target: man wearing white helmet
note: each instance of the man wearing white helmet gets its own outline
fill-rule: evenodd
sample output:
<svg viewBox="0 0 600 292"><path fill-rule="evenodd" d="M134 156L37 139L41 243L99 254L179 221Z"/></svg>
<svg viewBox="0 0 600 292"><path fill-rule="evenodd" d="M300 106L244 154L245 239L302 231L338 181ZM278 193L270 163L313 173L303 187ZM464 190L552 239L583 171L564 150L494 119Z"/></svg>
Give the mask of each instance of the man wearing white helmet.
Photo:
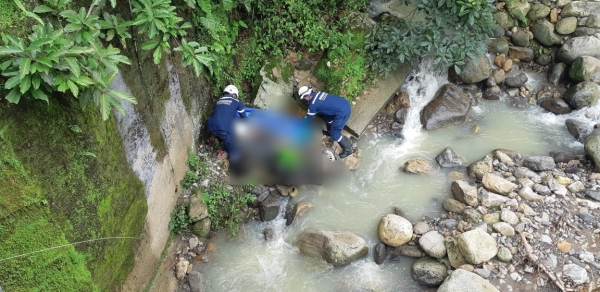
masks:
<svg viewBox="0 0 600 292"><path fill-rule="evenodd" d="M345 137L341 133L351 114L351 105L345 98L323 92L313 91L311 86L301 86L298 91L299 98L308 102L308 110L307 117L311 118L317 115L323 119L327 126L327 130L323 133L329 136L341 146L342 152L339 156L343 158L352 154L352 147L350 141Z"/></svg>
<svg viewBox="0 0 600 292"><path fill-rule="evenodd" d="M224 90L222 96L216 103L212 115L209 117L207 125L209 131L223 142L230 159L237 159L237 152L232 140L232 127L235 117L239 114L242 118L246 117L243 103L238 100L238 89L233 85L227 85Z"/></svg>

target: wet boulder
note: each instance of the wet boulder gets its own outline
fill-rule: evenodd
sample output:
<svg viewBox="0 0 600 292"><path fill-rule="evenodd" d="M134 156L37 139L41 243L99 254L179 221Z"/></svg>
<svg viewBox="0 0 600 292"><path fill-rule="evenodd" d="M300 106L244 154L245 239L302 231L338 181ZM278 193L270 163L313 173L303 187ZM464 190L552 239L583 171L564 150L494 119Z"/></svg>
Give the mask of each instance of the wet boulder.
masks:
<svg viewBox="0 0 600 292"><path fill-rule="evenodd" d="M517 69L512 69L507 75L505 79L505 84L509 87L514 88L518 88L523 87L528 80L528 78L526 74L522 71Z"/></svg>
<svg viewBox="0 0 600 292"><path fill-rule="evenodd" d="M570 87L564 95L564 99L570 106L576 110L585 107L589 106L593 106L597 103L600 96L600 91L595 83L587 81L585 81L577 84L577 85Z"/></svg>
<svg viewBox="0 0 600 292"><path fill-rule="evenodd" d="M270 196L262 202L260 204L259 211L260 217L262 221L270 221L276 218L279 212L280 208L279 200L274 196Z"/></svg>
<svg viewBox="0 0 600 292"><path fill-rule="evenodd" d="M464 212L465 208L465 204L457 200L450 198L446 198L448 199L445 199L442 205L445 210L449 212L452 212L457 214L461 214Z"/></svg>
<svg viewBox="0 0 600 292"><path fill-rule="evenodd" d="M205 238L209 236L211 227L211 222L210 218L205 218L197 222L192 225L192 233L200 237Z"/></svg>
<svg viewBox="0 0 600 292"><path fill-rule="evenodd" d="M375 263L379 265L383 263L387 258L388 257L388 253L387 246L380 242L375 245L373 255Z"/></svg>
<svg viewBox="0 0 600 292"><path fill-rule="evenodd" d="M432 258L423 258L414 262L411 269L412 278L421 285L428 287L439 287L446 278L448 274L446 265Z"/></svg>
<svg viewBox="0 0 600 292"><path fill-rule="evenodd" d="M349 264L353 261L368 254L368 247L366 241L362 238L350 232L313 231L309 231L302 233L295 244L303 255L316 259L322 259L336 267L344 266Z"/></svg>
<svg viewBox="0 0 600 292"><path fill-rule="evenodd" d="M415 258L421 258L425 256L426 256L426 254L419 246L407 245L403 245L403 246L392 248L389 249L389 257L390 261L402 261L401 256L403 256Z"/></svg>
<svg viewBox="0 0 600 292"><path fill-rule="evenodd" d="M556 166L555 162L553 158L549 156L532 156L525 158L522 165L534 171L546 171L553 170Z"/></svg>
<svg viewBox="0 0 600 292"><path fill-rule="evenodd" d="M567 119L565 122L568 132L576 139L580 142L584 143L586 140L588 136L592 131L593 130L593 126L592 125L576 119Z"/></svg>
<svg viewBox="0 0 600 292"><path fill-rule="evenodd" d="M432 168L428 160L423 158L416 158L408 160L404 163L402 167L402 171L409 173L419 174L422 173L429 174L432 170Z"/></svg>
<svg viewBox="0 0 600 292"><path fill-rule="evenodd" d="M554 25L546 20L541 20L536 22L530 26L535 39L544 45L549 47L560 44L561 42L560 36L555 33Z"/></svg>
<svg viewBox="0 0 600 292"><path fill-rule="evenodd" d="M584 147L586 154L590 156L594 162L596 167L596 171L600 171L600 128L597 128L593 130L593 131L588 137Z"/></svg>
<svg viewBox="0 0 600 292"><path fill-rule="evenodd" d="M577 82L584 81L589 81L597 83L600 83L600 59L588 56L579 57L573 62L569 71L569 75L571 79Z"/></svg>
<svg viewBox="0 0 600 292"><path fill-rule="evenodd" d="M469 176L473 178L480 179L482 179L484 174L493 171L493 166L492 164L493 160L491 155L486 155L485 157L479 160L472 163L467 167Z"/></svg>
<svg viewBox="0 0 600 292"><path fill-rule="evenodd" d="M192 292L202 292L207 291L205 282L206 282L206 278L203 274L198 271L192 270L187 277L189 284L190 284L190 288Z"/></svg>
<svg viewBox="0 0 600 292"><path fill-rule="evenodd" d="M470 113L472 101L464 92L455 85L451 84L444 84L437 92L433 100L428 103L422 110L420 119L425 129L435 129L445 127L451 125L464 123L468 118Z"/></svg>
<svg viewBox="0 0 600 292"><path fill-rule="evenodd" d="M462 254L467 262L473 264L480 264L489 260L495 256L498 249L496 241L493 237L486 232L476 227L475 229L465 232L458 236L457 244Z"/></svg>
<svg viewBox="0 0 600 292"><path fill-rule="evenodd" d="M460 66L461 72L457 74L460 81L466 83L477 83L486 79L490 77L492 69L490 62L486 55L481 55L474 62L470 58L466 58L465 65Z"/></svg>
<svg viewBox="0 0 600 292"><path fill-rule="evenodd" d="M490 87L489 87L484 91L482 96L484 99L491 100L500 100L503 93L499 86L495 85Z"/></svg>
<svg viewBox="0 0 600 292"><path fill-rule="evenodd" d="M583 36L579 37L574 37L567 40L561 47L558 51L556 55L556 59L564 62L569 64L579 57L585 56L589 56L597 58L600 58L600 38L593 36Z"/></svg>
<svg viewBox="0 0 600 292"><path fill-rule="evenodd" d="M565 100L561 98L545 98L540 104L541 107L546 110L555 114L567 114L572 112L572 110L573 110Z"/></svg>
<svg viewBox="0 0 600 292"><path fill-rule="evenodd" d="M567 73L566 67L567 67L565 63L555 63L550 69L548 73L548 81L553 84L556 85L566 76L566 71Z"/></svg>
<svg viewBox="0 0 600 292"><path fill-rule="evenodd" d="M286 219L286 225L288 226L302 216L310 209L314 206L311 202L301 201L297 203L292 207L287 210L285 215Z"/></svg>
<svg viewBox="0 0 600 292"><path fill-rule="evenodd" d="M455 180L451 185L451 189L455 199L461 202L474 207L478 206L477 193L477 187L470 185L467 181L463 180Z"/></svg>
<svg viewBox="0 0 600 292"><path fill-rule="evenodd" d="M457 153L451 148L447 147L440 153L436 156L436 161L440 167L446 168L453 167L458 167L463 166L465 162L465 158Z"/></svg>
<svg viewBox="0 0 600 292"><path fill-rule="evenodd" d="M408 220L403 217L393 214L388 214L383 217L380 221L378 227L378 236L381 241L387 245L393 247L397 247L402 245L408 242L412 238L413 232L413 226Z"/></svg>

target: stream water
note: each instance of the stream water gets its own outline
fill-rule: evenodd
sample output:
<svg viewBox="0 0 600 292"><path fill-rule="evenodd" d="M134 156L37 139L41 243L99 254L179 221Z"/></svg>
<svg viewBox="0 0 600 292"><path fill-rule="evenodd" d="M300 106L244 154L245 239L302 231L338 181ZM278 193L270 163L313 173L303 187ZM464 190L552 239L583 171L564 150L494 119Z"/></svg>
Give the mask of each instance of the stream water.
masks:
<svg viewBox="0 0 600 292"><path fill-rule="evenodd" d="M248 292L257 291L430 291L413 281L410 272L412 259L404 258L399 262L386 262L382 265L375 265L371 249L367 256L345 267L332 269L303 257L292 244L302 231L314 229L352 232L365 238L371 248L378 243L376 228L381 217L392 212L398 206L413 223L425 216L434 216L442 213L441 202L451 196L449 170L436 168L430 175L414 175L401 172L399 168L408 159L418 157L432 159L446 147L451 147L471 163L497 148L505 148L520 152L524 157L532 155L547 155L549 151L564 151L571 154L582 154L584 145L575 141L567 131L563 121L573 116L588 121L600 121L600 106L565 116L555 116L534 105L523 108L512 107L507 100L495 101L482 100L473 109L470 120L464 124L430 131L422 130L418 113L433 97L438 88L446 82L446 72L432 72L428 63L419 67L415 68L403 86L412 100L403 132L405 138L403 142L392 137L366 133L358 142L362 157L360 169L350 174L349 178L319 192L314 188L303 189L293 201L311 201L315 206L290 226L286 227L283 215L270 222L252 222L246 225L237 237L230 239L222 232L216 239L216 248L210 263L202 265L201 271L207 278L207 291ZM273 240L266 241L262 233L265 228L273 229ZM538 86L543 78L529 73L532 85ZM481 128L480 134L472 131L476 124ZM286 199L280 203L285 207Z"/></svg>

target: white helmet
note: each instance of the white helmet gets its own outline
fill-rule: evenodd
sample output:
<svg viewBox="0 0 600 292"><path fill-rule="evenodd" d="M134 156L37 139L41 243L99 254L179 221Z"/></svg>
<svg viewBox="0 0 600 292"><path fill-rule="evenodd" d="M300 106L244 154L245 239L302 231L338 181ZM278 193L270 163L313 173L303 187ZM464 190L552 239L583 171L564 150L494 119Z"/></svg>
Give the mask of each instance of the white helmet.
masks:
<svg viewBox="0 0 600 292"><path fill-rule="evenodd" d="M224 92L225 93L231 94L235 96L233 97L237 97L238 95L238 90L236 86L232 85L229 85L225 87Z"/></svg>
<svg viewBox="0 0 600 292"><path fill-rule="evenodd" d="M310 86L303 86L299 88L298 93L298 94L301 99L306 95L310 94L312 91L312 87Z"/></svg>

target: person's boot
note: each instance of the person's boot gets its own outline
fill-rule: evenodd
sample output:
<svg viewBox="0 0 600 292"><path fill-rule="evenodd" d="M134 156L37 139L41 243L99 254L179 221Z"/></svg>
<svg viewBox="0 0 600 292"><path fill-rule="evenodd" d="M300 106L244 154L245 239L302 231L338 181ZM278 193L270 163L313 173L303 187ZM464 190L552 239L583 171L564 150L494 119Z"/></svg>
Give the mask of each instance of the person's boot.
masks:
<svg viewBox="0 0 600 292"><path fill-rule="evenodd" d="M339 155L340 158L344 158L352 154L353 154L352 147L352 145L349 139L343 136L342 135L342 139L337 143L341 146L342 150L342 154L341 152Z"/></svg>

